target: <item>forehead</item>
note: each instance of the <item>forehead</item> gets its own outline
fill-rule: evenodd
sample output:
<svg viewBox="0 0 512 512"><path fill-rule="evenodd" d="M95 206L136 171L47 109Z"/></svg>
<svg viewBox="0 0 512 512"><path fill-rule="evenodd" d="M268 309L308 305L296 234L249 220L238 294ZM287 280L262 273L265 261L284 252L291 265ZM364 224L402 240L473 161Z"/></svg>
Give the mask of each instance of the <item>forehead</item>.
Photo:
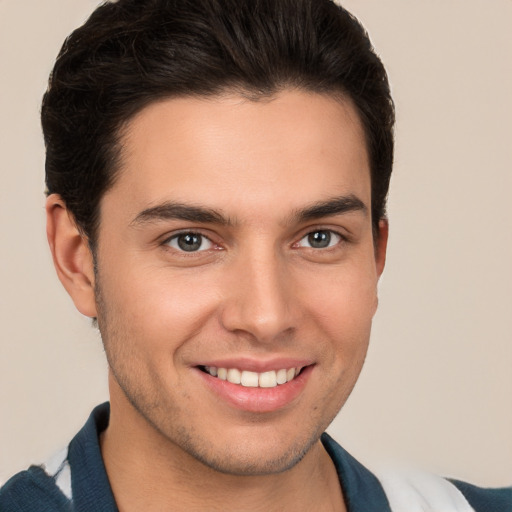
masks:
<svg viewBox="0 0 512 512"><path fill-rule="evenodd" d="M123 134L120 173L116 183L106 196L115 195L136 210L168 200L187 201L192 200L224 210L244 197L247 206L266 208L271 203L291 207L341 194L355 194L368 204L370 200L370 178L367 152L363 130L358 114L350 101L330 96L298 91L284 91L268 99L253 101L237 95L227 95L210 98L182 97L156 102L145 108L131 120Z"/></svg>

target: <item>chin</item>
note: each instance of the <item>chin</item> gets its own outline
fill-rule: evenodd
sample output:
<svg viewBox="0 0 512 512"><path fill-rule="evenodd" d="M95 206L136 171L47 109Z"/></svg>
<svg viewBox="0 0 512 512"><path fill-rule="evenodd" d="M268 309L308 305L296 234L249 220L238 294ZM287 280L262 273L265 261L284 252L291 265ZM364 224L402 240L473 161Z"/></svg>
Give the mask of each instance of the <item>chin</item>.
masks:
<svg viewBox="0 0 512 512"><path fill-rule="evenodd" d="M297 443L296 446L289 447L280 453L276 453L276 450L269 447L265 450L251 448L253 449L246 450L238 444L234 445L220 453L206 453L201 449L195 449L191 446L183 446L184 449L193 457L204 465L213 470L227 475L240 476L260 476L273 475L285 472L291 469L299 463L305 456L318 439L314 438L307 446Z"/></svg>

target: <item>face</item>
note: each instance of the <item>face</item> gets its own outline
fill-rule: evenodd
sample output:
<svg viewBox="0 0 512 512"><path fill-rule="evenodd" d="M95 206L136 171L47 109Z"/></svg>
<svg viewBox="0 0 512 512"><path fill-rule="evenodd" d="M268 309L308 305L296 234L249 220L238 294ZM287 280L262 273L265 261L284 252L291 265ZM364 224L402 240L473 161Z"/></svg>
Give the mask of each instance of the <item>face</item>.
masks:
<svg viewBox="0 0 512 512"><path fill-rule="evenodd" d="M362 128L352 104L331 97L287 90L269 100L250 101L234 95L206 99L184 98L161 101L146 108L131 121L123 137L122 165L118 180L102 200L97 254L96 311L111 371L113 413L121 417L136 409L147 432L156 432L168 445L219 471L235 474L269 474L293 467L315 443L346 400L360 372L368 346L371 322L377 306L376 286L383 265L385 242L374 245L370 212L370 175Z"/></svg>

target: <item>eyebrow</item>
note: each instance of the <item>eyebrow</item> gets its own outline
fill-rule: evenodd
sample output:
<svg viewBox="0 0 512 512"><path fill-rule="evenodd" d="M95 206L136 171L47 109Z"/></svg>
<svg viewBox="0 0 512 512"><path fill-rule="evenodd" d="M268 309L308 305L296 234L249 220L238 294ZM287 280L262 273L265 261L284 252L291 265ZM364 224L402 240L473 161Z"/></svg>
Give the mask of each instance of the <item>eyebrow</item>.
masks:
<svg viewBox="0 0 512 512"><path fill-rule="evenodd" d="M185 204L177 202L170 201L153 207L148 208L140 212L130 224L135 227L141 225L162 220L182 220L201 223L227 225L231 225L231 221L216 210L205 207Z"/></svg>
<svg viewBox="0 0 512 512"><path fill-rule="evenodd" d="M196 205L190 205L172 201L168 201L159 205L145 209L138 214L130 224L131 226L136 227L149 223L156 222L163 220L180 220L208 224L216 224L226 226L230 226L234 223L218 211L213 209ZM299 223L313 220L325 217L339 215L347 213L361 211L365 216L368 210L366 206L360 199L353 195L343 196L323 201L316 202L304 208L296 210L291 216L291 221Z"/></svg>
<svg viewBox="0 0 512 512"><path fill-rule="evenodd" d="M368 209L364 202L354 195L348 195L334 198L314 203L313 204L302 209L297 210L293 215L292 218L298 222L302 222L319 219L323 217L333 216L353 212L361 212L366 216L368 213Z"/></svg>

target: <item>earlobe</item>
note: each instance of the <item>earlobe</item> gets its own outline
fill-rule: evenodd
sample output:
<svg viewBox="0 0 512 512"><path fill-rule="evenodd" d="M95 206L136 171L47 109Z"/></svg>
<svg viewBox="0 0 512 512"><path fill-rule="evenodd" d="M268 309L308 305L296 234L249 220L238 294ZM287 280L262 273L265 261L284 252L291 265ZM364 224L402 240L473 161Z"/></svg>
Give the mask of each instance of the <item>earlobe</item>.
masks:
<svg viewBox="0 0 512 512"><path fill-rule="evenodd" d="M67 209L65 203L59 195L53 194L47 198L46 205L47 236L56 272L61 282L71 297L77 309L83 314L89 317L97 317L96 310L94 288L94 267L92 254L87 240L79 231L72 215Z"/></svg>
<svg viewBox="0 0 512 512"><path fill-rule="evenodd" d="M387 219L382 219L379 221L378 232L378 237L375 249L376 267L377 271L377 275L380 279L380 277L384 269L386 260L387 246L389 231L389 224Z"/></svg>

